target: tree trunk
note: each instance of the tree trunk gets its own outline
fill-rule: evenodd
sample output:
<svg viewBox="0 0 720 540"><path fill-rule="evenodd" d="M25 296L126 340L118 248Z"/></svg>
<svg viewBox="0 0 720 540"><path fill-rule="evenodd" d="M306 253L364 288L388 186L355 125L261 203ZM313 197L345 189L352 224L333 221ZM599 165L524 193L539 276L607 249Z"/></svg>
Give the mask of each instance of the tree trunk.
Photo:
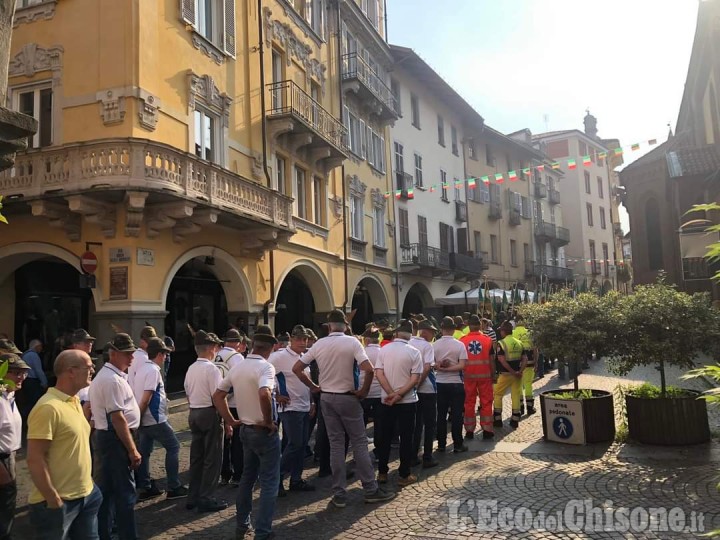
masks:
<svg viewBox="0 0 720 540"><path fill-rule="evenodd" d="M573 360L575 367L574 380L573 378L574 389L576 392L579 391L579 371L580 367L579 365L579 361L577 357L576 356Z"/></svg>
<svg viewBox="0 0 720 540"><path fill-rule="evenodd" d="M664 398L666 397L666 381L664 364L664 360L660 360L659 364L659 368L661 380L661 397Z"/></svg>

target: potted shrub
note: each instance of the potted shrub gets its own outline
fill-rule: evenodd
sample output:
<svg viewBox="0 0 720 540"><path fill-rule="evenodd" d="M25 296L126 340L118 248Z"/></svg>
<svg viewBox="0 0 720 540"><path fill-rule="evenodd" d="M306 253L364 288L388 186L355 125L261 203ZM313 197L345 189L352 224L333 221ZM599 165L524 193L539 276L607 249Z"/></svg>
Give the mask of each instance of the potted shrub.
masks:
<svg viewBox="0 0 720 540"><path fill-rule="evenodd" d="M644 444L673 445L695 444L709 441L710 433L705 399L698 399L700 392L667 386L666 369L670 364L685 369L695 367L695 359L702 353L712 355L719 348L720 334L720 314L711 306L708 296L703 294L688 295L667 284L662 275L656 284L635 287L635 293L622 299L621 306L624 316L625 335L619 344L617 355L610 362L610 370L617 375L626 375L636 366L655 365L660 374L660 386L647 384L624 390L629 437Z"/></svg>
<svg viewBox="0 0 720 540"><path fill-rule="evenodd" d="M577 443L593 443L613 440L615 435L615 421L613 396L611 392L589 389L579 389L579 364L593 352L599 357L612 354L622 325L621 317L615 312L620 301L618 293L612 292L602 297L589 293L581 293L575 298L567 291L551 297L550 301L540 305L536 304L526 305L523 311L532 334L533 342L543 353L573 366L573 391L556 390L540 393L540 399L544 439L562 442ZM578 436L568 433L568 426L565 419L569 419L573 430Z"/></svg>

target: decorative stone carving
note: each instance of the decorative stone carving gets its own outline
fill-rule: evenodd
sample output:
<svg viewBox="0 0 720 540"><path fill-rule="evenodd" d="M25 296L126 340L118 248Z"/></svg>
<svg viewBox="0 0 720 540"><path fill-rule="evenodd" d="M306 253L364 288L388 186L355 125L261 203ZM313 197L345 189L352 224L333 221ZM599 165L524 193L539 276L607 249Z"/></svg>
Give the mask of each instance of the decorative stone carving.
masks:
<svg viewBox="0 0 720 540"><path fill-rule="evenodd" d="M97 93L96 97L100 104L100 114L105 125L110 125L123 122L126 113L125 106L125 98L123 89L109 89Z"/></svg>
<svg viewBox="0 0 720 540"><path fill-rule="evenodd" d="M68 212L68 208L63 204L46 200L35 200L30 203L33 216L47 218L50 226L54 228L59 228L64 230L69 240L75 242L80 241L81 231L81 215Z"/></svg>
<svg viewBox="0 0 720 540"><path fill-rule="evenodd" d="M193 110L198 102L222 118L223 123L223 127L228 127L229 123L230 107L232 103L232 99L225 94L220 92L219 88L216 86L212 77L208 75L197 75L191 71L188 73L189 83L189 106Z"/></svg>
<svg viewBox="0 0 720 540"><path fill-rule="evenodd" d="M178 222L192 216L195 205L184 201L180 201L175 203L155 205L148 209L147 218L147 238L154 238L158 236L163 229L174 228Z"/></svg>
<svg viewBox="0 0 720 540"><path fill-rule="evenodd" d="M263 11L264 21L264 31L267 48L271 47L273 39L282 44L287 52L286 59L288 67L290 65L293 57L305 68L306 76L308 80L313 76L321 83L321 90L324 95L327 66L315 59L311 58L312 48L301 41L301 40L294 32L290 25L272 19L272 12L269 8L265 7Z"/></svg>
<svg viewBox="0 0 720 540"><path fill-rule="evenodd" d="M126 192L126 214L125 235L128 237L139 237L140 231L140 226L142 222L144 213L145 203L149 193L145 192Z"/></svg>
<svg viewBox="0 0 720 540"><path fill-rule="evenodd" d="M48 20L52 19L55 13L57 1L55 0L46 0L38 4L34 4L29 6L16 9L13 25L14 28L21 24L33 22L37 20Z"/></svg>
<svg viewBox="0 0 720 540"><path fill-rule="evenodd" d="M191 40L194 47L202 52L219 65L223 64L225 60L225 56L221 51L205 38L199 34L193 32Z"/></svg>
<svg viewBox="0 0 720 540"><path fill-rule="evenodd" d="M20 76L32 77L38 72L50 70L54 72L53 79L59 79L59 72L62 67L62 55L64 51L63 47L59 46L50 47L46 49L39 46L35 43L27 43L21 49L9 63L9 77Z"/></svg>
<svg viewBox="0 0 720 540"><path fill-rule="evenodd" d="M142 127L151 131L154 131L157 125L159 114L158 112L161 107L161 100L143 89L139 89L138 94L140 102L139 110L138 114L140 123Z"/></svg>
<svg viewBox="0 0 720 540"><path fill-rule="evenodd" d="M384 210L387 205L387 200L381 190L377 188L373 188L371 191L371 196L373 207Z"/></svg>
<svg viewBox="0 0 720 540"><path fill-rule="evenodd" d="M343 202L341 196L330 196L330 200L332 211L336 218L342 218L342 212Z"/></svg>
<svg viewBox="0 0 720 540"><path fill-rule="evenodd" d="M364 197L367 189L367 185L361 181L357 175L352 175L349 179L350 196L355 196Z"/></svg>
<svg viewBox="0 0 720 540"><path fill-rule="evenodd" d="M114 238L116 233L116 214L114 206L95 200L88 196L82 195L73 195L66 198L68 205L70 211L84 216L87 222L99 225L105 238Z"/></svg>

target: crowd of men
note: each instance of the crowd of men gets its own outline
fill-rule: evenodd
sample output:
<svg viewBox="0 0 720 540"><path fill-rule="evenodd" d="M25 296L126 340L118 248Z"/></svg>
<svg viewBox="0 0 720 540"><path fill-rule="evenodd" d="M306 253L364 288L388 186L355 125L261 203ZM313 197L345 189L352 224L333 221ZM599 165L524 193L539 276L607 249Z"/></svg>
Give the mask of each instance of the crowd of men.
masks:
<svg viewBox="0 0 720 540"><path fill-rule="evenodd" d="M332 505L340 509L348 505L347 482L355 474L362 484L365 503L382 503L396 496L387 489L391 449L399 446L398 487L417 482L413 467L433 468L439 465L434 453L447 451L449 423L453 453L468 452L465 440L474 439L478 423L483 440L494 438L494 429L503 426L503 397L510 389L512 408L509 425L517 429L522 415L535 413L532 386L538 354L519 314L495 327L489 318L471 314L437 321L418 314L393 326L386 321L368 324L361 336L353 335L343 310L331 311L320 340L311 329L298 325L289 333L276 337L269 326L258 326L251 339L233 327L222 338L205 330L193 331L197 359L187 370L184 386L188 401L191 438L188 487L179 479L179 442L169 421L164 378L170 347L149 324L141 330L137 348L129 334L117 333L105 347L104 362L97 372L89 354L96 339L83 329L74 332L68 349L58 355L52 368L58 382L48 389L36 342L23 355L10 340L0 339L0 365L7 365L6 385L0 394L0 540L10 539L16 505L15 454L21 444L24 423L27 433L27 465L34 485L28 504L37 539L108 539L133 540L139 537L134 508L137 501L164 495L168 499L186 498L186 510L211 513L229 506L215 495L219 484L236 487L236 538L243 538L252 527L257 539L271 538L276 499L290 493L315 491L315 486L303 478L305 459L313 455L308 442L315 429L315 458L320 464L319 476L332 476ZM152 479L148 465L156 442L165 449L165 491ZM29 388L34 400L24 414L15 405L15 393ZM347 470L347 449L353 451L354 471ZM253 510L253 487L260 486L258 506ZM373 421L373 438L367 437L368 422ZM27 382L36 378L40 389Z"/></svg>

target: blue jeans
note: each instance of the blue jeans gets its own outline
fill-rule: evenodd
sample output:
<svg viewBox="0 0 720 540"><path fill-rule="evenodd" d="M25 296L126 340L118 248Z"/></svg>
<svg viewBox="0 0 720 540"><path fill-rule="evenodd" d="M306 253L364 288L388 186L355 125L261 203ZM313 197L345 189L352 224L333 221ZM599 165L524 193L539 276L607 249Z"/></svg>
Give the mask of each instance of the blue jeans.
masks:
<svg viewBox="0 0 720 540"><path fill-rule="evenodd" d="M53 509L47 508L46 502L37 503L29 505L31 521L35 528L35 539L40 540L98 540L98 513L104 498L98 486L94 486L92 491L87 497L70 500L64 500L63 508Z"/></svg>
<svg viewBox="0 0 720 540"><path fill-rule="evenodd" d="M250 525L250 515L252 508L253 487L259 479L260 486L259 506L255 523L255 538L260 540L269 536L271 532L273 515L279 487L280 475L280 439L277 432L271 434L266 430L243 425L238 427L244 451L244 466L236 502L237 528L247 530Z"/></svg>
<svg viewBox="0 0 720 540"><path fill-rule="evenodd" d="M95 436L97 464L98 468L96 482L102 493L103 499L98 516L98 527L100 540L110 540L114 514L114 520L117 525L118 539L123 540L138 540L134 508L137 499L133 474L130 468L130 463L126 448L113 431L95 430Z"/></svg>
<svg viewBox="0 0 720 540"><path fill-rule="evenodd" d="M290 473L290 480L291 484L300 482L302 478L305 450L309 437L309 412L290 411L280 413L280 418L282 425L284 435L287 439L287 444L282 452L281 469L281 481L286 474Z"/></svg>
<svg viewBox="0 0 720 540"><path fill-rule="evenodd" d="M156 425L142 426L139 430L139 451L142 457L141 463L137 473L137 477L138 489L148 489L152 486L149 471L149 464L155 441L159 442L164 448L166 452L165 461L165 466L167 477L167 489L173 490L181 486L179 478L179 454L180 444L172 428L167 421Z"/></svg>

